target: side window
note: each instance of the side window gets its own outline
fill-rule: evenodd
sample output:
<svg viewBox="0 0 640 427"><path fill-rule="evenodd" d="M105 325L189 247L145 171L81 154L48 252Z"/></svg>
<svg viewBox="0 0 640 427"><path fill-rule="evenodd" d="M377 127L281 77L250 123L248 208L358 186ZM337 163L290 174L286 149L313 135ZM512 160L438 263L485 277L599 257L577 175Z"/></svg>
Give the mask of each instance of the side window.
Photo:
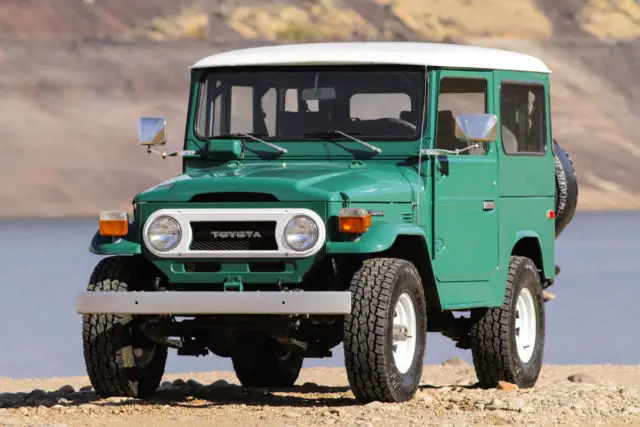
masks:
<svg viewBox="0 0 640 427"><path fill-rule="evenodd" d="M483 79L461 78L443 78L440 82L438 101L438 106L436 134L436 148L450 150L461 149L469 149L459 154L472 154L481 155L487 153L487 144L483 144L479 147L470 149L468 143L455 137L455 116L462 113L487 113L487 82Z"/></svg>
<svg viewBox="0 0 640 427"><path fill-rule="evenodd" d="M508 154L543 154L546 150L546 124L545 97L544 86L539 84L503 83L500 92L500 109L503 150Z"/></svg>

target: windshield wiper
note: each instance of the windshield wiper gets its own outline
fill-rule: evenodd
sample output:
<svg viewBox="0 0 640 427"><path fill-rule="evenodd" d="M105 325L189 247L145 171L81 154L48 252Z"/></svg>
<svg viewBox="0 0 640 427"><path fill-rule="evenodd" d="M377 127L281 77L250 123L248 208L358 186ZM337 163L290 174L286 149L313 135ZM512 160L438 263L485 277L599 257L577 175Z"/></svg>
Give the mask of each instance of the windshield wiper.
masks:
<svg viewBox="0 0 640 427"><path fill-rule="evenodd" d="M225 135L219 135L210 139L238 138L242 138L240 137L251 139L255 141L260 142L272 148L277 150L285 155L287 153L287 149L278 145L265 141L254 135L265 136L267 134L253 134L241 132L236 132L238 133L233 133Z"/></svg>
<svg viewBox="0 0 640 427"><path fill-rule="evenodd" d="M355 137L355 136L351 135L339 130L334 130L332 131L325 132L305 133L304 136L307 137L317 137L330 139L335 137L342 136L352 140L368 148L378 154L382 152L381 149L373 145Z"/></svg>

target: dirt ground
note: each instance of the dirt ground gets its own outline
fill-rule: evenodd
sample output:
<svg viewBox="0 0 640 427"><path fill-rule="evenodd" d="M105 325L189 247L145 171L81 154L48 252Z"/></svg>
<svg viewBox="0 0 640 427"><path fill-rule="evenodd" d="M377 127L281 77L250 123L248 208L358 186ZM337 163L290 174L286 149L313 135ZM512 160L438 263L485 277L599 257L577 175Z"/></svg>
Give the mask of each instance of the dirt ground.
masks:
<svg viewBox="0 0 640 427"><path fill-rule="evenodd" d="M146 401L123 398L98 399L90 388L86 377L14 380L0 377L0 425L76 426L174 425L259 426L421 426L428 425L451 426L482 425L640 425L640 366L589 365L585 366L544 366L538 384L532 389L508 391L494 389L485 390L474 387L476 379L472 366L458 359L450 359L442 365L425 365L421 387L412 401L399 404L384 404L376 402L365 405L357 404L349 388L344 370L337 368L316 368L304 369L295 387L286 390L241 388L232 372L195 373L179 375L166 375L157 396Z"/></svg>

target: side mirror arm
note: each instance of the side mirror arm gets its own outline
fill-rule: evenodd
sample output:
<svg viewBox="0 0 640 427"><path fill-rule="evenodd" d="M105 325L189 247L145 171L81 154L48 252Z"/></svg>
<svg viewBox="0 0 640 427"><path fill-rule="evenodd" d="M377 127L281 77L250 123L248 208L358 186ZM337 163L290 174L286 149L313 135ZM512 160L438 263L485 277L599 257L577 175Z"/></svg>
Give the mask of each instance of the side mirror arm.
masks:
<svg viewBox="0 0 640 427"><path fill-rule="evenodd" d="M172 157L189 156L194 155L197 153L193 150L184 150L169 152L163 152L155 149L149 146L147 148L147 153L151 154L155 154L161 156L164 160L168 157Z"/></svg>

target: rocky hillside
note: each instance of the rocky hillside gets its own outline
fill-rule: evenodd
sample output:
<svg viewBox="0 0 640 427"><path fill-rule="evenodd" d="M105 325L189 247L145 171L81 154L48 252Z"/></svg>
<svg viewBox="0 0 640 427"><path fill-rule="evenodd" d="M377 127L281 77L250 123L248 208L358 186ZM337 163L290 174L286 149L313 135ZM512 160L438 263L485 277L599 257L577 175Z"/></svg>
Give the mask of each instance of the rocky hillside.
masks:
<svg viewBox="0 0 640 427"><path fill-rule="evenodd" d="M234 41L240 38L261 38L277 41L356 39L434 39L481 37L517 38L543 38L568 36L627 39L640 36L640 6L636 0L521 0L422 0L251 0L132 0L127 2L106 0L58 0L51 2L36 0L4 0L0 5L0 38L15 40L72 40L88 38L133 39L141 37L156 39L193 38Z"/></svg>
<svg viewBox="0 0 640 427"><path fill-rule="evenodd" d="M6 0L0 3L0 139L2 146L0 169L10 185L0 186L0 217L93 215L99 209L127 206L135 193L180 170L178 161L148 157L135 143L135 124L139 115L163 114L169 121L170 146L180 146L187 98L188 66L201 57L219 51L260 44L336 40L429 40L479 44L527 52L540 56L552 69L553 135L571 151L582 183L579 209L640 209L640 180L633 178L640 165L640 147L636 130L640 117L640 5L636 0L424 0L299 0L277 1L234 0L132 0L128 2L100 0L57 0L53 3L34 0Z"/></svg>

